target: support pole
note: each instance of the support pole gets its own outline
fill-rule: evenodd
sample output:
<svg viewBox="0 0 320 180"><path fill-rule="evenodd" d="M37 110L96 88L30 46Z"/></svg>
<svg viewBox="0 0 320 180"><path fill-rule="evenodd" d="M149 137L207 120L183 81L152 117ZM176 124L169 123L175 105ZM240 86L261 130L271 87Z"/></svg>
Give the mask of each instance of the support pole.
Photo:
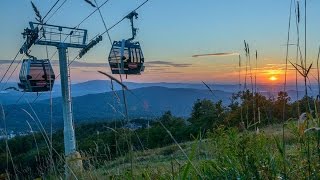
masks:
<svg viewBox="0 0 320 180"><path fill-rule="evenodd" d="M76 146L75 133L73 125L72 102L71 94L69 86L68 69L68 64L66 56L67 49L67 45L63 43L60 43L58 47L59 55L60 74L61 78L62 105L63 112L64 128L64 145L65 149L66 167L66 176L70 178L70 170L81 170L82 168L82 162L83 161L79 160L81 158L80 154L76 151Z"/></svg>
<svg viewBox="0 0 320 180"><path fill-rule="evenodd" d="M59 52L59 59L60 71L61 81L62 101L63 114L64 124L64 137L65 151L65 155L67 156L75 152L76 150L75 139L75 135L73 125L72 109L71 100L71 95L69 87L68 76L68 66L67 62L66 53L67 48L62 42L58 48Z"/></svg>

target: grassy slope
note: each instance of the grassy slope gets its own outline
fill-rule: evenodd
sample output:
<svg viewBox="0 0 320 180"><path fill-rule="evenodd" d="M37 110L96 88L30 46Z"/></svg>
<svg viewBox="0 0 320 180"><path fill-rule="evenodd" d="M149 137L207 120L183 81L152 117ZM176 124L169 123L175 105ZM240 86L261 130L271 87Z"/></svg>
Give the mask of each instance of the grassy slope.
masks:
<svg viewBox="0 0 320 180"><path fill-rule="evenodd" d="M132 176L139 179L166 179L174 177L179 178L187 177L192 179L201 177L205 179L216 178L232 178L240 177L241 179L251 177L259 177L265 179L272 179L286 176L291 177L303 177L307 176L306 161L305 152L299 148L297 138L287 129L284 136L285 142L287 143L286 150L287 163L285 168L283 164L283 157L281 153L281 147L278 147L275 139L282 139L282 125L276 125L261 129L258 136L254 132L244 133L236 133L232 132L226 133L222 131L218 133L220 135L209 135L210 138L200 141L187 142L180 145L193 163L188 165L187 157L182 152L177 145L172 145L161 148L135 152L131 162L130 154L110 162L104 162L98 169L92 168L83 172L81 176L85 178L96 179L103 179L112 177L118 179L131 179ZM313 170L316 170L319 165L315 160ZM244 151L244 159L238 154ZM319 177L319 174L315 173L312 178ZM94 160L90 162L94 164ZM133 176L131 173L132 168Z"/></svg>

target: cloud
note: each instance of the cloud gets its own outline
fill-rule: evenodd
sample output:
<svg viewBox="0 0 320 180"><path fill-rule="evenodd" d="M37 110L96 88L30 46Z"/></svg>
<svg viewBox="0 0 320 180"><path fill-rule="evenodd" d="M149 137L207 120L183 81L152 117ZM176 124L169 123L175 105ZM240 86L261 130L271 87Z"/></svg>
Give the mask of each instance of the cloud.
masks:
<svg viewBox="0 0 320 180"><path fill-rule="evenodd" d="M168 71L163 73L167 74L182 74L182 72L174 71ZM163 74L162 71L161 73Z"/></svg>
<svg viewBox="0 0 320 180"><path fill-rule="evenodd" d="M158 65L162 65L176 67L188 67L192 66L192 64L186 63L175 63L167 61L147 61L149 62L145 62L145 64Z"/></svg>
<svg viewBox="0 0 320 180"><path fill-rule="evenodd" d="M268 66L278 66L276 67L282 66L286 66L286 64L282 63L276 63L278 64L273 63L269 63L265 65Z"/></svg>
<svg viewBox="0 0 320 180"><path fill-rule="evenodd" d="M77 61L73 61L71 65L71 67L109 67L108 63L107 62L105 63L90 63ZM56 61L51 61L52 65L58 65L59 63L59 62L55 60Z"/></svg>
<svg viewBox="0 0 320 180"><path fill-rule="evenodd" d="M71 67L107 67L109 66L107 62L105 63L90 63L77 61L73 61L71 65ZM11 60L0 60L0 64L7 65L5 64L9 64L13 61ZM55 66L59 65L59 61L57 60L52 60L50 61L53 66ZM18 59L13 63L15 64L19 62L21 60L19 59L18 61Z"/></svg>
<svg viewBox="0 0 320 180"><path fill-rule="evenodd" d="M159 67L153 68L155 67L150 67L149 69L149 67L145 70L152 71L165 71L168 69L163 67Z"/></svg>
<svg viewBox="0 0 320 180"><path fill-rule="evenodd" d="M0 64L10 64L12 61L13 60L0 60Z"/></svg>
<svg viewBox="0 0 320 180"><path fill-rule="evenodd" d="M80 72L89 73L94 73L98 71L96 70L88 70L80 69L79 68Z"/></svg>
<svg viewBox="0 0 320 180"><path fill-rule="evenodd" d="M173 71L168 71L167 69L163 68L155 68L157 69L151 68L149 68L144 71L147 73L155 73L159 74L157 73L166 74L176 74L181 73L183 72Z"/></svg>
<svg viewBox="0 0 320 180"><path fill-rule="evenodd" d="M229 53L231 52L228 52L224 53L220 53L206 54L202 54L194 55L191 57L196 57L211 56L237 56L240 54L238 53L233 52Z"/></svg>

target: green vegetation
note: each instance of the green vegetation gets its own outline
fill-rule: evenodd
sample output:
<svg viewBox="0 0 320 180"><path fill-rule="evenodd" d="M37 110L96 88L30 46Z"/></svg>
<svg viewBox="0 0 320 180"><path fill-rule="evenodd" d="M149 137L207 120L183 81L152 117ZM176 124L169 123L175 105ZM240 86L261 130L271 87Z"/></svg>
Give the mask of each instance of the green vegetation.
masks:
<svg viewBox="0 0 320 180"><path fill-rule="evenodd" d="M82 156L84 171L75 173L83 179L101 179L102 177L120 179L167 179L171 178L186 179L196 179L200 178L207 179L274 179L301 178L320 179L320 159L318 126L319 127L318 113L319 101L310 98L291 103L286 93L280 92L276 99L269 99L259 94L253 94L248 91L235 94L232 99L232 103L228 107L224 107L221 102L213 102L205 99L196 101L189 119L185 119L173 116L170 111L166 112L158 119L151 121L140 119L131 120L130 124L136 127L142 126L130 131L128 122L119 121L83 124L76 128L77 144ZM9 140L7 147L5 141L0 141L0 173L5 177L21 177L31 179L37 177L57 178L64 176L63 141L62 130L53 134L52 140L53 150L50 151L50 137L40 133L16 138ZM301 112L307 111L308 107L313 108L311 113L307 113L307 118L298 124L297 117L298 104ZM284 104L287 111L283 114Z"/></svg>

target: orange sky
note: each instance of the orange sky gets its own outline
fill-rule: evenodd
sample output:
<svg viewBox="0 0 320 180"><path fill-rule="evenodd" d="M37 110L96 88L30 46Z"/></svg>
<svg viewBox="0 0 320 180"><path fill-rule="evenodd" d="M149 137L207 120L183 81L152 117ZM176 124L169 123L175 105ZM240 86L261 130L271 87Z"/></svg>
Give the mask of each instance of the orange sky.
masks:
<svg viewBox="0 0 320 180"><path fill-rule="evenodd" d="M142 75L138 75L128 76L127 81L142 82L199 82L204 81L220 83L239 83L239 69L238 64L226 63L221 62L217 63L200 63L199 61L192 64L185 64L181 65L177 64L168 65L163 63L159 64L155 63L146 63L146 68ZM253 76L253 82L256 75L257 83L269 84L267 83L283 83L285 74L285 64L266 64L257 68L251 68L251 72ZM95 79L105 79L105 77L96 72L99 70L110 73L108 66L104 67L72 67L72 79L75 81L83 81ZM288 84L295 83L295 72L292 65L288 65L287 78ZM244 84L246 71L246 67L241 67L240 78L241 76L241 83ZM247 83L250 83L251 79L249 66L247 69ZM312 69L310 80L315 82L315 71ZM301 78L299 74L298 74L299 81ZM269 79L273 76L273 80Z"/></svg>
<svg viewBox="0 0 320 180"><path fill-rule="evenodd" d="M238 57L226 57L204 58L193 58L189 57L182 61L180 59L176 59L165 61L146 61L145 65L146 67L142 75L137 75L129 76L125 81L142 82L199 82L203 81L215 83L228 83L239 84L239 72ZM262 59L266 63L258 62L258 68L252 67L251 71L254 83L255 74L257 78L257 83L264 84L283 84L284 82L285 64L267 63L274 60ZM86 61L79 60L72 64L71 69L72 82L79 82L98 79L105 79L105 77L97 72L99 70L110 73L109 65L100 63L85 63ZM294 84L296 75L292 65L288 63L287 80L288 84ZM241 73L240 71L241 80L241 84L244 84L246 71L245 62L242 62ZM316 73L315 69L312 69L309 77L311 82L316 82ZM56 75L59 74L59 70L57 66L57 61L52 61ZM247 84L251 83L250 69L248 66L247 71ZM9 81L18 81L18 72L17 70ZM10 64L2 64L3 69ZM299 81L303 78L298 73ZM4 71L1 71L0 73L1 77ZM269 80L272 76L274 80ZM18 65L18 70L21 69ZM12 66L15 67L16 63ZM119 77L116 74L115 77Z"/></svg>

